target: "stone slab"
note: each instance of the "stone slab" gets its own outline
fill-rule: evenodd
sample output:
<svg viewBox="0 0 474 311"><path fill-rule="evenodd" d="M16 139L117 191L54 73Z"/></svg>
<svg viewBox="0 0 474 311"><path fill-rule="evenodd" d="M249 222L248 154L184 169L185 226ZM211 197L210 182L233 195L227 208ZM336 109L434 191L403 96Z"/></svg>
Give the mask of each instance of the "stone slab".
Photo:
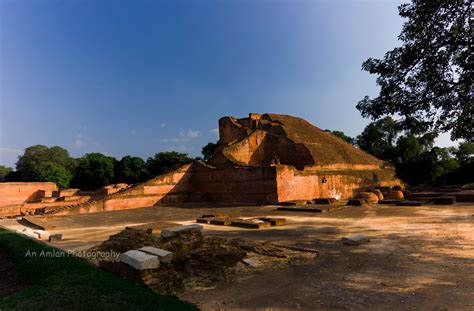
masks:
<svg viewBox="0 0 474 311"><path fill-rule="evenodd" d="M39 237L37 233L35 233L33 229L29 228L23 228L25 229L20 229L15 231L17 234L22 235L29 238L38 239Z"/></svg>
<svg viewBox="0 0 474 311"><path fill-rule="evenodd" d="M357 198L352 198L351 200L350 198L346 204L348 206L363 206L368 205L368 203L365 199Z"/></svg>
<svg viewBox="0 0 474 311"><path fill-rule="evenodd" d="M210 218L212 217L200 217L202 218L198 218L196 219L196 223L198 223L209 224L210 222L214 217Z"/></svg>
<svg viewBox="0 0 474 311"><path fill-rule="evenodd" d="M146 246L139 249L139 251L141 251L150 255L152 255L157 256L162 263L171 263L173 257L173 253L166 250L150 246Z"/></svg>
<svg viewBox="0 0 474 311"><path fill-rule="evenodd" d="M203 231L203 227L201 225L197 224L192 224L190 225L179 226L163 229L161 232L161 236L165 238L166 238L178 235L183 233L196 232L201 232Z"/></svg>
<svg viewBox="0 0 474 311"><path fill-rule="evenodd" d="M285 225L286 223L286 219L284 218L275 218L263 217L258 219L261 220L265 222L269 222L271 226L278 226Z"/></svg>
<svg viewBox="0 0 474 311"><path fill-rule="evenodd" d="M156 269L160 267L160 262L158 256L151 255L141 251L137 250L131 250L124 253L120 254L119 259L122 262L132 267L137 270Z"/></svg>
<svg viewBox="0 0 474 311"><path fill-rule="evenodd" d="M210 219L209 224L214 225L231 225L232 221L236 219L234 218L228 218L222 217L224 218L219 217L215 217L215 218Z"/></svg>
<svg viewBox="0 0 474 311"><path fill-rule="evenodd" d="M320 207L322 208L310 207L291 207L287 206L289 207L278 207L277 210L282 211L302 212L310 212L317 213L321 213L327 208Z"/></svg>
<svg viewBox="0 0 474 311"><path fill-rule="evenodd" d="M329 205L338 205L340 201L334 198L318 198L313 200L314 204Z"/></svg>
<svg viewBox="0 0 474 311"><path fill-rule="evenodd" d="M231 222L231 226L244 228L251 229L263 229L270 228L271 224L270 223L255 219L248 219L246 220L234 220Z"/></svg>
<svg viewBox="0 0 474 311"><path fill-rule="evenodd" d="M290 200L292 201L287 201L279 202L278 205L281 206L292 206L305 205L307 204L307 200Z"/></svg>
<svg viewBox="0 0 474 311"><path fill-rule="evenodd" d="M256 258L246 258L241 260L248 265L255 268L263 266L263 263Z"/></svg>
<svg viewBox="0 0 474 311"><path fill-rule="evenodd" d="M365 235L357 234L358 235L354 235L345 237L342 238L342 242L347 245L351 245L354 246L370 242L370 239L366 236Z"/></svg>
<svg viewBox="0 0 474 311"><path fill-rule="evenodd" d="M180 225L175 223L170 222L166 222L160 221L162 222L153 222L140 225L128 226L124 227L127 229L134 230L145 230L151 233L152 234L157 234L161 232L164 228L174 227Z"/></svg>
<svg viewBox="0 0 474 311"><path fill-rule="evenodd" d="M344 206L321 205L317 206L313 205L309 205L305 207L281 207L277 208L277 210L284 211L303 212L322 213L334 211L339 210L344 208Z"/></svg>
<svg viewBox="0 0 474 311"><path fill-rule="evenodd" d="M49 242L57 242L62 241L62 234L51 234L49 237Z"/></svg>
<svg viewBox="0 0 474 311"><path fill-rule="evenodd" d="M50 234L48 231L42 230L36 230L32 231L38 236L38 239L43 240L49 240Z"/></svg>

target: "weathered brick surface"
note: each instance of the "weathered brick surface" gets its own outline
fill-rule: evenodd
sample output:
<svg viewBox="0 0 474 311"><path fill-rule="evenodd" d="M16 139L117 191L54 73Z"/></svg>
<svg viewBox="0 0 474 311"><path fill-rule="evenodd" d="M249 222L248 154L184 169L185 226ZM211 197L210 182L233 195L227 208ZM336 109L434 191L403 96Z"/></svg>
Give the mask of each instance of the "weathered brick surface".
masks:
<svg viewBox="0 0 474 311"><path fill-rule="evenodd" d="M57 190L56 184L51 182L9 182L5 183L1 182L0 185L0 207L9 205L22 204L27 201L31 201L38 200L46 196L51 196L53 191Z"/></svg>

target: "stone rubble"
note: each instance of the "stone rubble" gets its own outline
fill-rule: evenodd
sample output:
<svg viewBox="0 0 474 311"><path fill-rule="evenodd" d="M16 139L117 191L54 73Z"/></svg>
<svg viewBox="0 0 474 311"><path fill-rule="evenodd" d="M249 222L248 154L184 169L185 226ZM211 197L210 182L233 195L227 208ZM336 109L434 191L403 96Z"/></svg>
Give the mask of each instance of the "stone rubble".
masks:
<svg viewBox="0 0 474 311"><path fill-rule="evenodd" d="M122 262L132 267L137 270L156 269L160 267L160 262L158 256L150 255L144 252L136 250L131 250L124 253L120 254L119 259Z"/></svg>
<svg viewBox="0 0 474 311"><path fill-rule="evenodd" d="M360 234L356 234L358 235L355 235L344 237L342 239L343 244L355 246L366 243L370 242L370 240L367 236Z"/></svg>
<svg viewBox="0 0 474 311"><path fill-rule="evenodd" d="M171 263L171 262L173 258L173 253L166 250L150 246L146 246L139 249L138 250L142 252L146 253L150 255L157 256L162 263Z"/></svg>

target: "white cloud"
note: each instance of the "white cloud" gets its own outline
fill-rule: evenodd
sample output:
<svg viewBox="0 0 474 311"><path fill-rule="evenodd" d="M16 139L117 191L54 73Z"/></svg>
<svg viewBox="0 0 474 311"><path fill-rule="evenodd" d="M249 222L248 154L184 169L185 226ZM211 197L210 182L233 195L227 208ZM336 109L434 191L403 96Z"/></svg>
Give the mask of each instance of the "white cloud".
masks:
<svg viewBox="0 0 474 311"><path fill-rule="evenodd" d="M83 148L87 145L86 140L83 136L82 133L78 133L76 136L75 140L73 142L73 146L78 149L82 149Z"/></svg>
<svg viewBox="0 0 474 311"><path fill-rule="evenodd" d="M216 128L213 129L209 132L212 133L218 136L219 134L219 130Z"/></svg>
<svg viewBox="0 0 474 311"><path fill-rule="evenodd" d="M184 137L186 138L193 139L199 137L201 135L200 131L196 130L194 131L190 129L187 132L181 131L179 134L180 137Z"/></svg>
<svg viewBox="0 0 474 311"><path fill-rule="evenodd" d="M83 140L79 138L77 138L74 142L74 147L78 148L79 149L80 149L86 146L86 142Z"/></svg>

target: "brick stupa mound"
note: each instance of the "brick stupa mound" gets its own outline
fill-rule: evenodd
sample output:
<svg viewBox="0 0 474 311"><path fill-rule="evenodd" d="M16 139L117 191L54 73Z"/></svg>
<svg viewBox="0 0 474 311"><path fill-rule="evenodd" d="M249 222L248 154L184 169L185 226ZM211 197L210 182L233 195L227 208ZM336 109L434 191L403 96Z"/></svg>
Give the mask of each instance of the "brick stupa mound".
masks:
<svg viewBox="0 0 474 311"><path fill-rule="evenodd" d="M349 199L361 192L370 190L376 187L389 187L402 184L395 176L395 169L385 162L367 154L335 136L316 127L301 118L275 114L250 114L248 118L237 119L230 116L219 119L219 139L217 147L209 163L198 161L184 165L169 173L157 176L145 182L111 192L108 190L99 196L91 197L89 201L64 206L60 205L42 206L34 210L35 214L54 215L61 215L110 211L160 205L180 204L190 202L210 202L240 205L274 204L292 200L313 200L319 198Z"/></svg>
<svg viewBox="0 0 474 311"><path fill-rule="evenodd" d="M287 115L271 114L250 114L249 118L237 119L229 116L219 119L219 131L220 137L219 146L211 162L215 166L231 165L252 166L265 166L276 164L293 166L300 170L306 166L349 165L361 165L382 166L384 162L368 154L335 136L322 130L303 119Z"/></svg>

